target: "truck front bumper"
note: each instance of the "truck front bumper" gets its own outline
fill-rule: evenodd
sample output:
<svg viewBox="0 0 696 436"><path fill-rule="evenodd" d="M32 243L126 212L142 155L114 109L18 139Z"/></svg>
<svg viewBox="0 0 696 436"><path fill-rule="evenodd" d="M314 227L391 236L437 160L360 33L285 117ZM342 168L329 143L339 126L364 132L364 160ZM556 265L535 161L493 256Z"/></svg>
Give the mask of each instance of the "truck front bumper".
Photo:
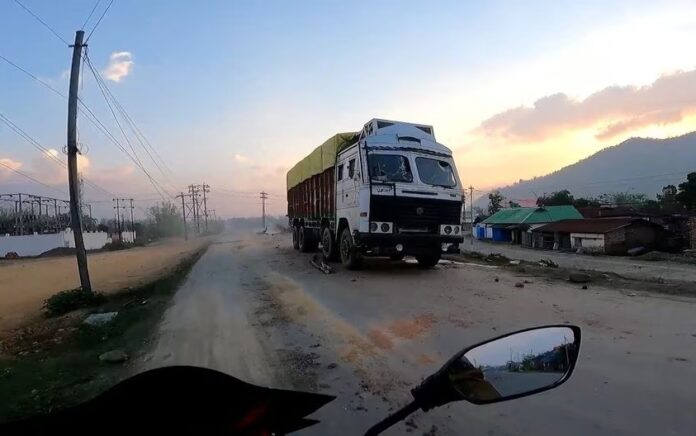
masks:
<svg viewBox="0 0 696 436"><path fill-rule="evenodd" d="M458 244L463 242L463 236L426 234L402 234L355 233L354 236L357 245L361 247L363 251L371 252L377 255L387 255L402 252L406 254L417 254L425 252L431 252L435 250L441 250L443 244L450 244L458 246ZM400 243L402 250L400 251L396 248Z"/></svg>

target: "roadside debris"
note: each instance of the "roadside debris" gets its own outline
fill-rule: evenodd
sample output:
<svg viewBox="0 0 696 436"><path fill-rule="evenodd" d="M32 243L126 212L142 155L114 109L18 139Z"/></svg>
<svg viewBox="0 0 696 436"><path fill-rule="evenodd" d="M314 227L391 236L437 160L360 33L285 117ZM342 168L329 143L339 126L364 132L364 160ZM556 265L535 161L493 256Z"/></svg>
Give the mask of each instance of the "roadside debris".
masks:
<svg viewBox="0 0 696 436"><path fill-rule="evenodd" d="M520 282L516 282L514 286L518 288L524 288L524 283Z"/></svg>
<svg viewBox="0 0 696 436"><path fill-rule="evenodd" d="M511 265L518 265L520 264L520 260L510 260L509 263Z"/></svg>
<svg viewBox="0 0 696 436"><path fill-rule="evenodd" d="M554 260L548 259L542 259L537 263L541 266L544 266L554 268L558 268L558 264L553 261Z"/></svg>
<svg viewBox="0 0 696 436"><path fill-rule="evenodd" d="M634 292L630 292L625 295L632 297L634 297L638 295Z"/></svg>
<svg viewBox="0 0 696 436"><path fill-rule="evenodd" d="M99 358L100 361L108 363L122 363L128 359L128 355L122 350L111 350L100 355Z"/></svg>
<svg viewBox="0 0 696 436"><path fill-rule="evenodd" d="M570 273L569 277L569 281L576 283L587 283L591 281L591 279L590 275L583 273Z"/></svg>
<svg viewBox="0 0 696 436"><path fill-rule="evenodd" d="M310 262L312 266L313 266L321 271L326 274L329 274L333 273L333 269L326 263L323 257L319 254L315 254L312 258Z"/></svg>
<svg viewBox="0 0 696 436"><path fill-rule="evenodd" d="M118 312L108 312L106 313L97 313L89 315L82 323L87 324L93 326L100 326L105 325L111 322L118 314Z"/></svg>
<svg viewBox="0 0 696 436"><path fill-rule="evenodd" d="M584 285L580 288L583 290L587 290L588 288L588 286L586 285Z"/></svg>
<svg viewBox="0 0 696 436"><path fill-rule="evenodd" d="M499 278L497 277L495 277L494 280L495 282L499 282Z"/></svg>

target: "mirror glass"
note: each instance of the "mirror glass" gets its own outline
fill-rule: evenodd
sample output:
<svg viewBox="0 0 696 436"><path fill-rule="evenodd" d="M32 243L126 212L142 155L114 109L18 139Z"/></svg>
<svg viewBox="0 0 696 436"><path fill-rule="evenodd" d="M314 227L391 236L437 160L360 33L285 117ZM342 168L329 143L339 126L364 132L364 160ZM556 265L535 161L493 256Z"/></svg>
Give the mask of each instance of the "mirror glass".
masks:
<svg viewBox="0 0 696 436"><path fill-rule="evenodd" d="M563 380L572 368L577 357L578 345L574 330L568 327L547 327L520 332L473 347L451 362L447 369L447 374L455 389L466 399L474 403L483 402L501 401L511 397L550 387Z"/></svg>

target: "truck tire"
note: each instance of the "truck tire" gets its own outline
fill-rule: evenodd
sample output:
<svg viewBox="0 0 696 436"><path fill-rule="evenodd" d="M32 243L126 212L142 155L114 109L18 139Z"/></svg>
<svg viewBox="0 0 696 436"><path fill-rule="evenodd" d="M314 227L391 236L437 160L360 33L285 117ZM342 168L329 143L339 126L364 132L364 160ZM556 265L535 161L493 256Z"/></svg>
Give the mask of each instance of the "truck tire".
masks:
<svg viewBox="0 0 696 436"><path fill-rule="evenodd" d="M292 245L294 249L299 250L299 227L294 225L292 229Z"/></svg>
<svg viewBox="0 0 696 436"><path fill-rule="evenodd" d="M362 257L357 247L354 245L352 236L348 227L345 227L342 231L339 244L340 258L342 263L346 268L351 270L358 269L362 266Z"/></svg>
<svg viewBox="0 0 696 436"><path fill-rule="evenodd" d="M433 252L435 253L421 254L416 256L418 263L419 268L425 269L429 269L434 267L439 261L441 256L441 252Z"/></svg>
<svg viewBox="0 0 696 436"><path fill-rule="evenodd" d="M328 226L323 228L322 233L321 243L322 247L322 253L325 258L330 261L336 261L338 258L338 249L333 233Z"/></svg>
<svg viewBox="0 0 696 436"><path fill-rule="evenodd" d="M394 253L389 256L390 260L395 261L400 261L404 259L405 255L404 253Z"/></svg>

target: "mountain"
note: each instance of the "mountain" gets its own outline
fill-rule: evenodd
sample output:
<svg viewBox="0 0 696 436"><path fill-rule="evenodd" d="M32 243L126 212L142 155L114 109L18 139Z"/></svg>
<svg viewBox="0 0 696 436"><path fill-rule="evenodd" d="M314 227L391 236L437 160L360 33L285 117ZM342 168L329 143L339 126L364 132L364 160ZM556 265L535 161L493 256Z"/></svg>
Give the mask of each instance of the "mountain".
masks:
<svg viewBox="0 0 696 436"><path fill-rule="evenodd" d="M596 196L603 193L621 192L644 193L650 198L655 198L656 194L661 192L662 187L669 184L677 185L685 180L687 173L696 171L696 131L677 137L664 139L642 138L631 138L617 145L606 148L586 158L547 175L528 180L524 180L499 189L507 200L513 200L527 204L545 193L567 189L576 197ZM485 208L488 203L487 194L475 201L475 205Z"/></svg>

